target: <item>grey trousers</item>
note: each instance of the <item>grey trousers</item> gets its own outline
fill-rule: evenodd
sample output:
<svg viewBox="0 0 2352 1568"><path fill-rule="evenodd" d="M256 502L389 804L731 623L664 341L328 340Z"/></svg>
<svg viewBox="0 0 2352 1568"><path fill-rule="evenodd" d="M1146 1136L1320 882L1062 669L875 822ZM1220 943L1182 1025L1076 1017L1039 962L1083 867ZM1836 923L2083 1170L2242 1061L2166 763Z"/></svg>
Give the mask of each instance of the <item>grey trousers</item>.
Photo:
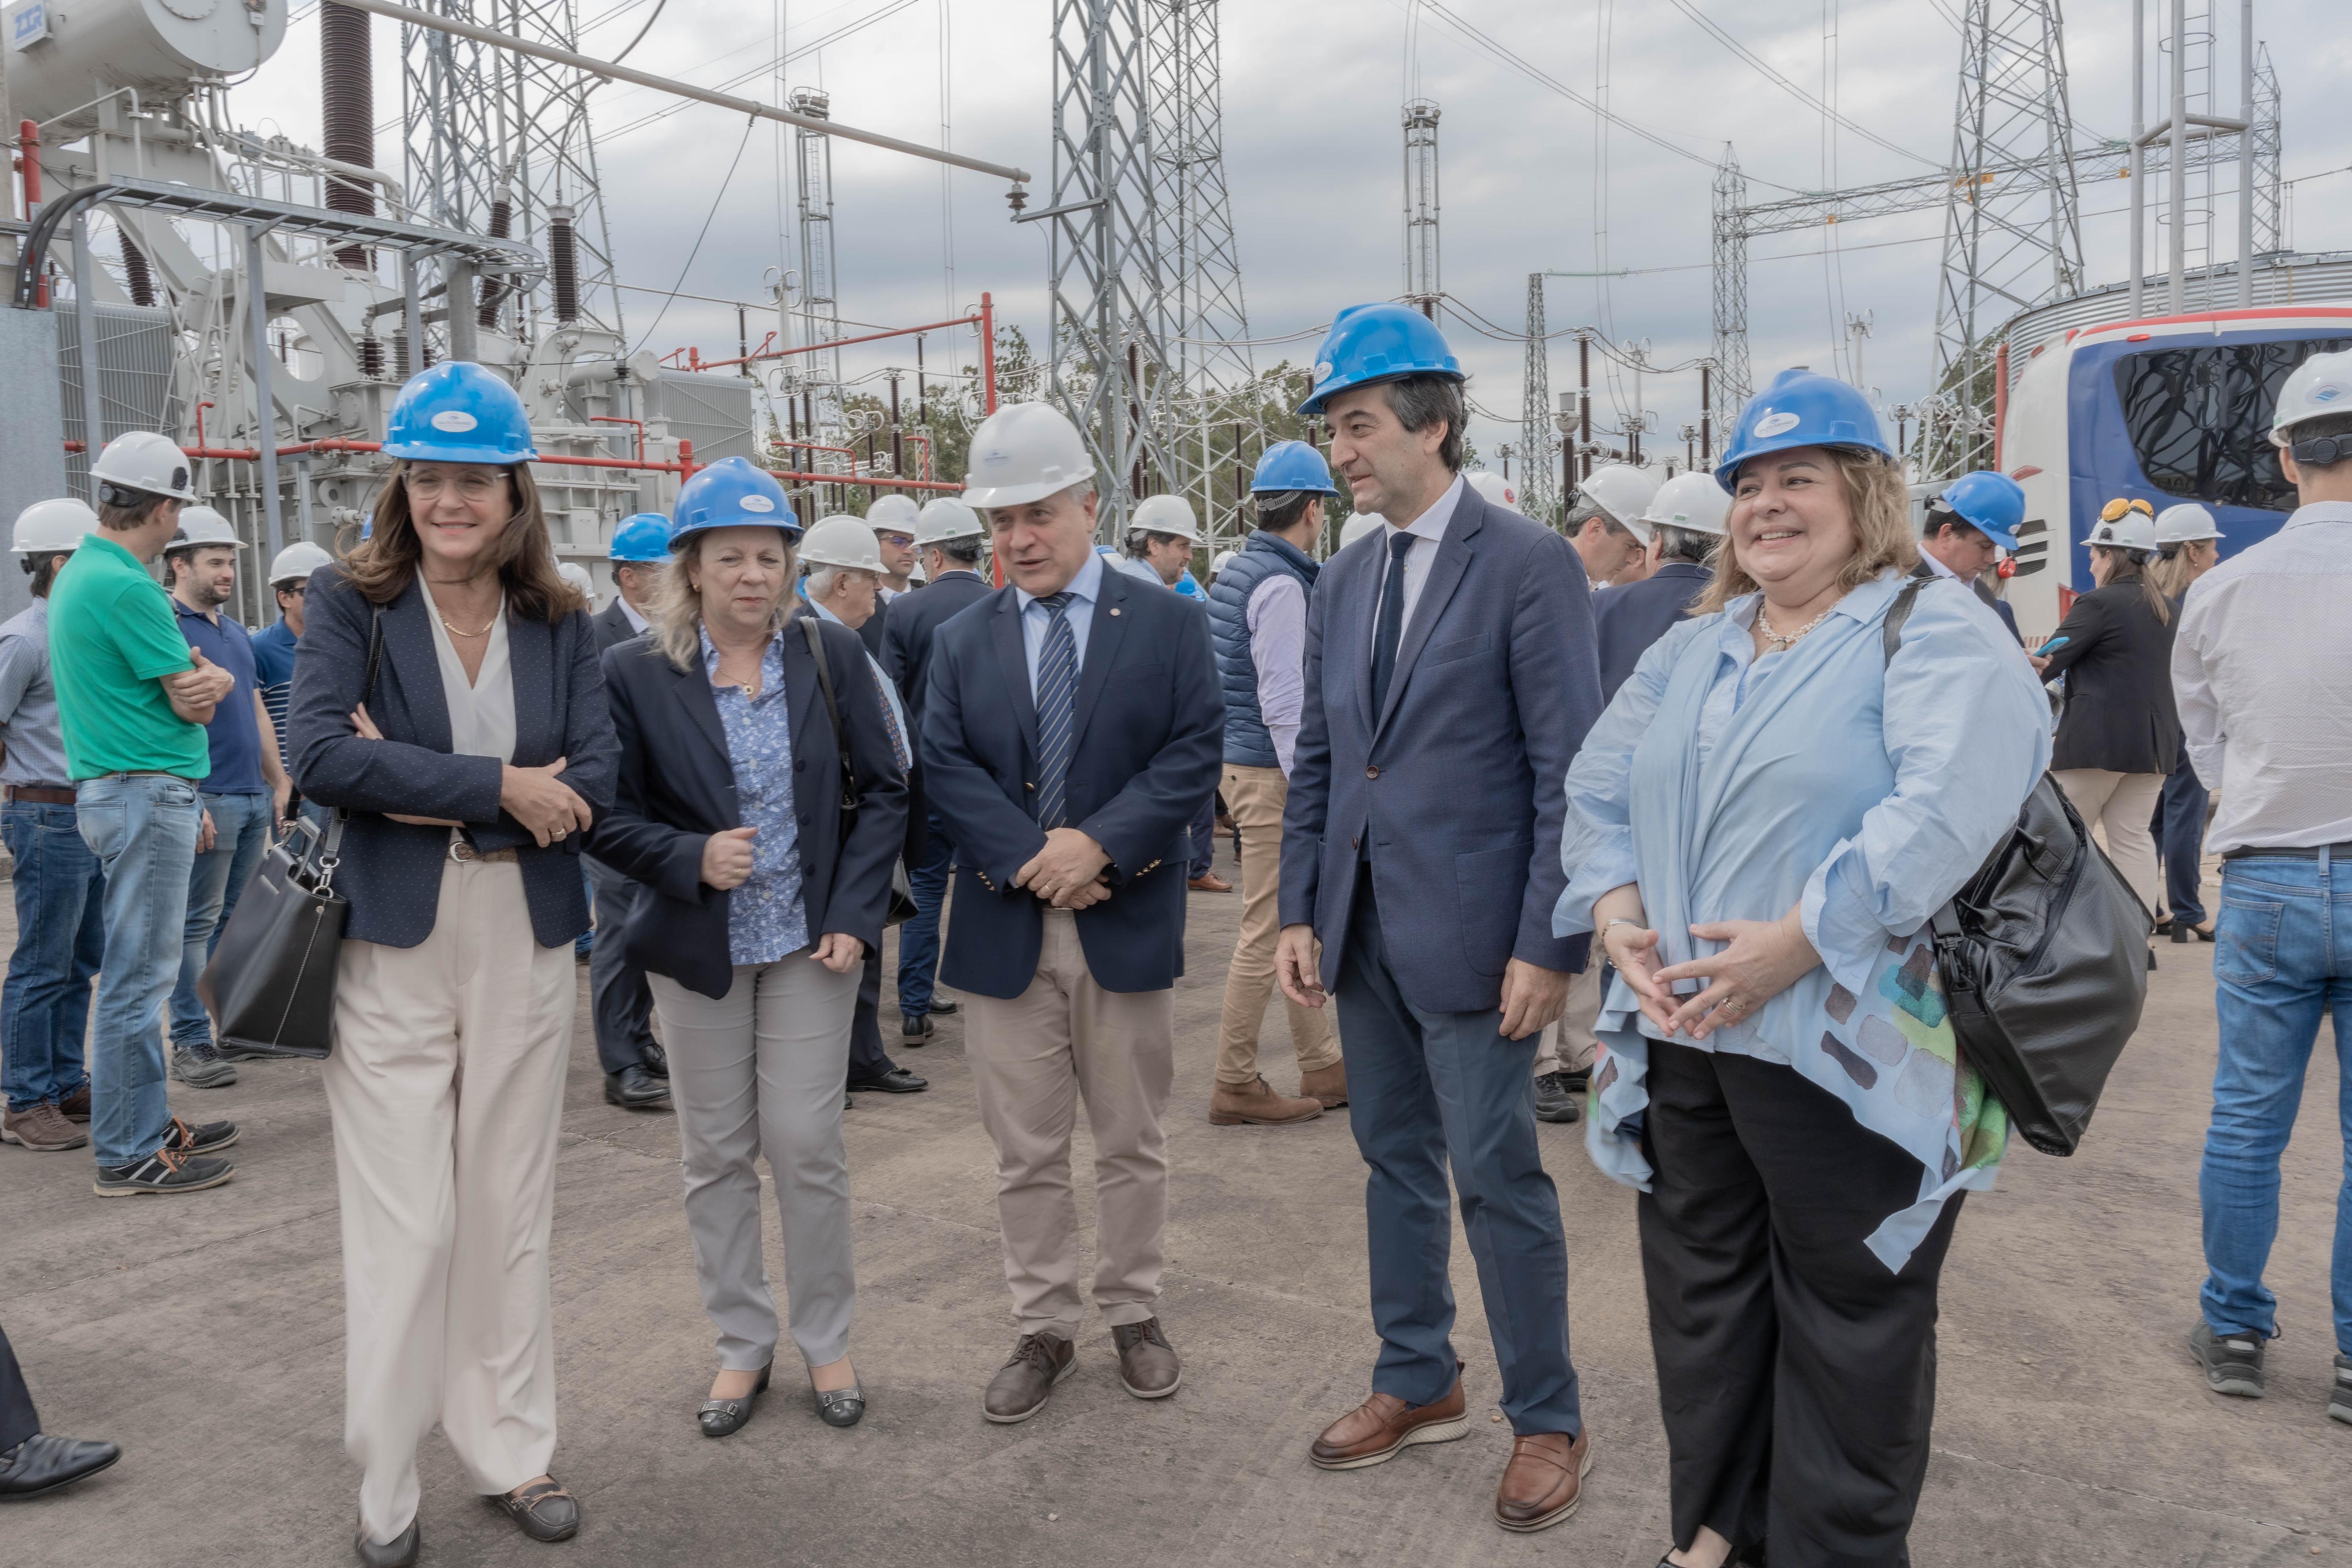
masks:
<svg viewBox="0 0 2352 1568"><path fill-rule="evenodd" d="M771 965L737 967L728 996L715 1001L659 975L648 975L670 1062L672 1096L681 1137L686 1206L701 1294L716 1327L722 1369L755 1371L773 1359L780 1332L763 1256L758 1158L765 1155L774 1179L785 1252L784 1274L792 1335L804 1361L814 1367L844 1356L855 1303L847 1174L842 1128L843 1088L859 974L838 975L813 960L805 947Z"/></svg>

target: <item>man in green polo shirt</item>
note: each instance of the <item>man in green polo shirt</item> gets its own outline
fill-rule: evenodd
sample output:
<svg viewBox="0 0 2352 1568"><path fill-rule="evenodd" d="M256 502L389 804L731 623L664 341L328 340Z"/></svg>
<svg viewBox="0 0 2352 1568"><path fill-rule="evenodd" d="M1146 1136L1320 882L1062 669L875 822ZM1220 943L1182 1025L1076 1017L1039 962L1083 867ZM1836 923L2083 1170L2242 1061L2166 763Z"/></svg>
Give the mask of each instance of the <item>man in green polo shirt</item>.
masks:
<svg viewBox="0 0 2352 1568"><path fill-rule="evenodd" d="M214 1153L237 1138L233 1122L190 1125L169 1113L161 1009L180 966L188 885L203 819L197 785L210 771L206 723L234 684L231 674L193 652L179 632L169 598L145 569L176 531L181 504L193 498L188 459L167 437L140 431L110 442L91 467L100 523L57 580L50 600L50 655L79 833L105 869L105 957L93 1003L92 1132L100 1197L193 1191L226 1182L234 1166Z"/></svg>

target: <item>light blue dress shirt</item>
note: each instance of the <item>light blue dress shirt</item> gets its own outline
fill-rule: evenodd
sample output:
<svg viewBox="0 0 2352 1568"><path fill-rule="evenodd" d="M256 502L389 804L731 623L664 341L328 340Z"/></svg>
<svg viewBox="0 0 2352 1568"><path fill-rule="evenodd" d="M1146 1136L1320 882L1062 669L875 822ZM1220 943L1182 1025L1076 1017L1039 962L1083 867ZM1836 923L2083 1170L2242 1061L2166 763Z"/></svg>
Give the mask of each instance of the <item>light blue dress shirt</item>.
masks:
<svg viewBox="0 0 2352 1568"><path fill-rule="evenodd" d="M1090 550L1087 561L1065 590L1074 596L1064 613L1073 637L1077 668L1084 672L1092 617L1100 594L1105 557ZM1040 659L1052 613L1031 595L1016 587L1016 601L1021 615L1025 662L1034 701L1036 695Z"/></svg>
<svg viewBox="0 0 2352 1568"><path fill-rule="evenodd" d="M726 735L743 826L759 830L752 841L754 863L751 877L729 894L730 963L738 967L773 963L810 945L797 828L789 712L780 640L772 634L762 654L760 695L751 699L739 685L712 685L712 695ZM717 674L720 655L705 632L701 639L706 679Z"/></svg>
<svg viewBox="0 0 2352 1568"><path fill-rule="evenodd" d="M895 755L902 773L911 767L913 759L910 751L909 733L906 713L895 685L869 652L866 655L874 682L892 715L891 737ZM803 602L824 620L847 627L838 616L803 592ZM877 603L877 614L882 613Z"/></svg>

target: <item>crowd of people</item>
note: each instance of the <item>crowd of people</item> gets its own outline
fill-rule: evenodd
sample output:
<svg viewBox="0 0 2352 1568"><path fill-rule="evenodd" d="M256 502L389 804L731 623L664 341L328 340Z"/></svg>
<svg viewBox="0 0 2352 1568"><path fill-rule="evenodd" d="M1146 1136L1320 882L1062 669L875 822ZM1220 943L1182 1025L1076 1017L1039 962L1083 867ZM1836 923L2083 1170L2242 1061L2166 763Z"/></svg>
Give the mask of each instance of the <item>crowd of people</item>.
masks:
<svg viewBox="0 0 2352 1568"><path fill-rule="evenodd" d="M233 1082L244 1052L207 1016L199 982L260 858L281 834L332 831L346 917L327 1059L346 1291L346 1445L362 1469L355 1552L368 1565L418 1561L419 1441L438 1424L473 1487L539 1542L576 1533L581 1504L559 1481L551 1274L556 1145L584 938L597 1059L614 1105L677 1117L688 1228L717 1364L695 1424L722 1439L753 1420L788 1326L814 1415L837 1427L864 1416L845 1113L858 1092L924 1092L880 1038L884 933L897 925L900 1049L922 1048L953 1011L997 1169L1003 1266L1019 1332L979 1396L987 1422L1032 1420L1073 1373L1090 1301L1134 1397L1174 1396L1185 1366L1162 1313L1176 1024L1189 894L1231 891L1210 855L1220 821L1237 841L1242 907L1202 1110L1214 1125L1295 1126L1345 1105L1363 1164L1373 1358L1365 1399L1303 1444L1318 1468L1362 1469L1471 1429L1446 1259L1459 1200L1514 1440L1491 1511L1504 1531L1539 1531L1575 1514L1593 1461L1567 1317L1568 1250L1538 1123L1580 1124L1596 1166L1633 1189L1670 1464L1670 1566L1902 1563L1930 1451L1938 1275L1967 1193L1990 1185L2010 1123L1955 1036L1927 923L2005 839L2047 769L2174 942L2216 941L2221 1062L2202 1183L2209 1272L2190 1346L2217 1393L2262 1395L2280 1159L2320 1021L2352 985L2352 705L2337 674L2351 669L2352 353L2313 356L2281 392L2274 439L2304 503L2276 537L2221 560L2209 511L2119 500L2085 537L2095 586L2029 654L1992 574L2025 521L2016 482L1977 472L1914 506L1871 403L1844 382L1792 370L1752 401L1712 472L1594 471L1556 531L1465 465L1465 373L1437 327L1413 310L1373 304L1339 314L1304 407L1330 440L1271 446L1251 482L1255 530L1197 583L1198 523L1179 497L1148 497L1111 550L1083 436L1050 405L1011 403L979 427L963 497L802 521L778 481L742 457L709 465L612 535L613 601L600 612L551 550L523 403L497 372L451 361L411 378L390 414L388 480L348 556L298 542L269 567L278 621L251 634L229 615L243 544L162 435L123 436L91 465L99 507L44 501L16 524L34 605L0 628L0 770L19 923L0 1017L8 1141L42 1153L92 1146L100 1197L194 1194L230 1180L236 1125L174 1115L168 1090ZM0 1338L0 1500L52 1490L113 1463L113 1446L46 1435ZM2352 1185L2345 1191L2335 1271L2337 1419L2352 1423ZM1084 1282L1072 1139L1083 1106L1094 1145L1095 1268ZM1279 989L1297 1092L1268 1083L1261 1034ZM782 1322L764 1260L763 1158L784 1241ZM2218 910L2200 895L2206 852L2225 858Z"/></svg>

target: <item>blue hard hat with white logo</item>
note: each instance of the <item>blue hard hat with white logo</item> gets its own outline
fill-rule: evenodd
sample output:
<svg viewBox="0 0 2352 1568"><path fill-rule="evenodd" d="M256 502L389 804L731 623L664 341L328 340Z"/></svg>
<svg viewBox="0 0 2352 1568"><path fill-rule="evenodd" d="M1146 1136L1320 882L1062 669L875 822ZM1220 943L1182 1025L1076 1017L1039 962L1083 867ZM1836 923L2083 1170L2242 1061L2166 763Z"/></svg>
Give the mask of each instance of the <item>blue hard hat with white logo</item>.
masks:
<svg viewBox="0 0 2352 1568"><path fill-rule="evenodd" d="M1252 495L1311 492L1336 497L1339 493L1333 485L1328 465L1319 452L1311 444L1298 440L1285 440L1267 448L1257 464L1251 486Z"/></svg>
<svg viewBox="0 0 2352 1568"><path fill-rule="evenodd" d="M1408 307L1385 302L1349 307L1339 312L1316 356L1312 395L1297 411L1302 416L1319 415L1328 397L1351 388L1420 373L1433 373L1458 381L1466 379L1442 332L1432 320Z"/></svg>
<svg viewBox="0 0 2352 1568"><path fill-rule="evenodd" d="M2025 518L2026 497L2021 484L1995 471L1975 471L1954 481L1937 497L1940 505L1982 533L2002 549L2013 552L2018 549L2017 529Z"/></svg>
<svg viewBox="0 0 2352 1568"><path fill-rule="evenodd" d="M1884 434L1876 413L1864 394L1849 383L1800 368L1784 371L1743 410L1714 474L1719 485L1734 491L1738 470L1746 462L1766 454L1814 445L1867 449L1893 460L1896 455Z"/></svg>
<svg viewBox="0 0 2352 1568"><path fill-rule="evenodd" d="M674 551L695 534L713 528L744 526L771 526L783 531L788 540L796 542L804 531L780 483L745 457L730 456L698 471L680 487L667 535L667 548Z"/></svg>
<svg viewBox="0 0 2352 1568"><path fill-rule="evenodd" d="M406 460L510 465L536 459L527 412L519 393L494 371L474 362L452 361L435 365L411 377L399 392L388 418L383 455Z"/></svg>
<svg viewBox="0 0 2352 1568"><path fill-rule="evenodd" d="M669 552L670 522L667 517L658 513L638 513L625 518L614 528L608 553L608 559L621 563L646 563L666 559Z"/></svg>

